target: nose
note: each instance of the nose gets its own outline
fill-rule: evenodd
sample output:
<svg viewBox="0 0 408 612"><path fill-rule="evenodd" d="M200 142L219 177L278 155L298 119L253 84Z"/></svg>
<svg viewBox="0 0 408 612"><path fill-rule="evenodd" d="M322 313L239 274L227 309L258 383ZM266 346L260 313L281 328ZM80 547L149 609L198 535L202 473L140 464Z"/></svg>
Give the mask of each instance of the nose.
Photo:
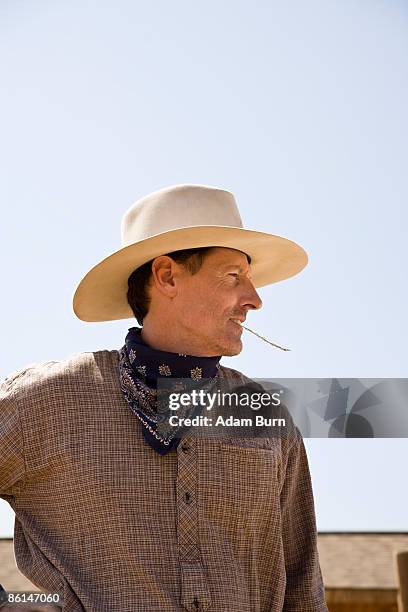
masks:
<svg viewBox="0 0 408 612"><path fill-rule="evenodd" d="M242 305L246 307L249 311L251 309L254 310L259 310L262 306L262 301L252 282L248 278L248 290L243 297Z"/></svg>

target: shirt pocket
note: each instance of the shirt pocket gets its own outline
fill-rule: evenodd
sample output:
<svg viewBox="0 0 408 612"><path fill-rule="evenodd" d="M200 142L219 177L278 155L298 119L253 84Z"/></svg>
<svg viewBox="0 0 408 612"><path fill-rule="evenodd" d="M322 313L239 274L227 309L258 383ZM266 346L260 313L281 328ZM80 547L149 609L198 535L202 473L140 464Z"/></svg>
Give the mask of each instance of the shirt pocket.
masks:
<svg viewBox="0 0 408 612"><path fill-rule="evenodd" d="M263 538L267 530L280 528L280 478L281 470L280 443L279 439L270 440L230 438L216 443L210 451L212 455L204 463L204 471L207 480L200 489L201 497L204 506L203 510L215 529L221 530L237 547L249 545L249 540Z"/></svg>

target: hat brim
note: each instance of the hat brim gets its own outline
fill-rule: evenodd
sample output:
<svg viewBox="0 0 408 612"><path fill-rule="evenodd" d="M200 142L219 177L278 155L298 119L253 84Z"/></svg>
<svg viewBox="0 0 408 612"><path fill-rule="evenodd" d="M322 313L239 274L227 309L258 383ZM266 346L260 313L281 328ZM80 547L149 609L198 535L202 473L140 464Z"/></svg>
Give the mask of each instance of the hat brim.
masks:
<svg viewBox="0 0 408 612"><path fill-rule="evenodd" d="M80 282L73 296L73 309L79 319L89 322L99 322L133 318L134 315L127 301L128 278L135 269L158 256L178 250L203 247L223 247L239 250L251 256L251 272L254 285L257 288L289 278L300 272L307 265L308 257L304 249L294 242L283 237L242 228L209 225L186 227L159 234L122 248L103 260L91 269Z"/></svg>

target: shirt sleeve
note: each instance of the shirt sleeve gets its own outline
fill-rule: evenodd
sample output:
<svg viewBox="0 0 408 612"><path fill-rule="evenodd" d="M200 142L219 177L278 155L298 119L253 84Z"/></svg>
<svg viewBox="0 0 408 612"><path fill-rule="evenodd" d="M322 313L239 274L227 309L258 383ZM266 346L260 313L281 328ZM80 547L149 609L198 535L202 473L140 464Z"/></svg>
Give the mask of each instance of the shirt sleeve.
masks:
<svg viewBox="0 0 408 612"><path fill-rule="evenodd" d="M10 389L10 379L6 379L0 386L0 495L3 496L16 494L24 484L25 474L25 468L22 432L17 403Z"/></svg>
<svg viewBox="0 0 408 612"><path fill-rule="evenodd" d="M305 446L298 428L296 428L296 437L287 442L291 444L286 465L284 480L281 493L282 533L286 572L286 591L285 595L284 612L324 612L328 610L325 601L324 587L319 562L317 546L317 534L314 505L312 486Z"/></svg>

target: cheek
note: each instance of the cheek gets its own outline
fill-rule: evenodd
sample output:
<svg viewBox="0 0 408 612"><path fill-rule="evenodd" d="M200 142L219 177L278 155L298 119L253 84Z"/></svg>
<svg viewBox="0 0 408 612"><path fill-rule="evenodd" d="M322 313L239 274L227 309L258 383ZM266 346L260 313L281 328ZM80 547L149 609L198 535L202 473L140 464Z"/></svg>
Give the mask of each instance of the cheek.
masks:
<svg viewBox="0 0 408 612"><path fill-rule="evenodd" d="M182 320L188 324L194 323L195 325L208 324L208 320L209 314L213 309L211 305L211 301L207 292L202 287L189 286L187 290L183 291L183 294L178 304L179 310Z"/></svg>
<svg viewBox="0 0 408 612"><path fill-rule="evenodd" d="M225 295L216 290L211 292L203 292L200 296L200 306L199 306L202 318L208 328L221 328L224 324L226 317L227 319L228 305Z"/></svg>
<svg viewBox="0 0 408 612"><path fill-rule="evenodd" d="M216 291L209 290L204 287L195 287L185 295L183 302L183 312L185 321L194 322L195 326L204 329L214 328L218 320L223 316L224 308L219 296Z"/></svg>
<svg viewBox="0 0 408 612"><path fill-rule="evenodd" d="M210 286L207 284L196 283L191 278L192 282L185 285L178 303L179 315L184 322L189 327L205 330L220 328L224 325L226 319L233 308L231 290L227 288L221 283L217 283Z"/></svg>

